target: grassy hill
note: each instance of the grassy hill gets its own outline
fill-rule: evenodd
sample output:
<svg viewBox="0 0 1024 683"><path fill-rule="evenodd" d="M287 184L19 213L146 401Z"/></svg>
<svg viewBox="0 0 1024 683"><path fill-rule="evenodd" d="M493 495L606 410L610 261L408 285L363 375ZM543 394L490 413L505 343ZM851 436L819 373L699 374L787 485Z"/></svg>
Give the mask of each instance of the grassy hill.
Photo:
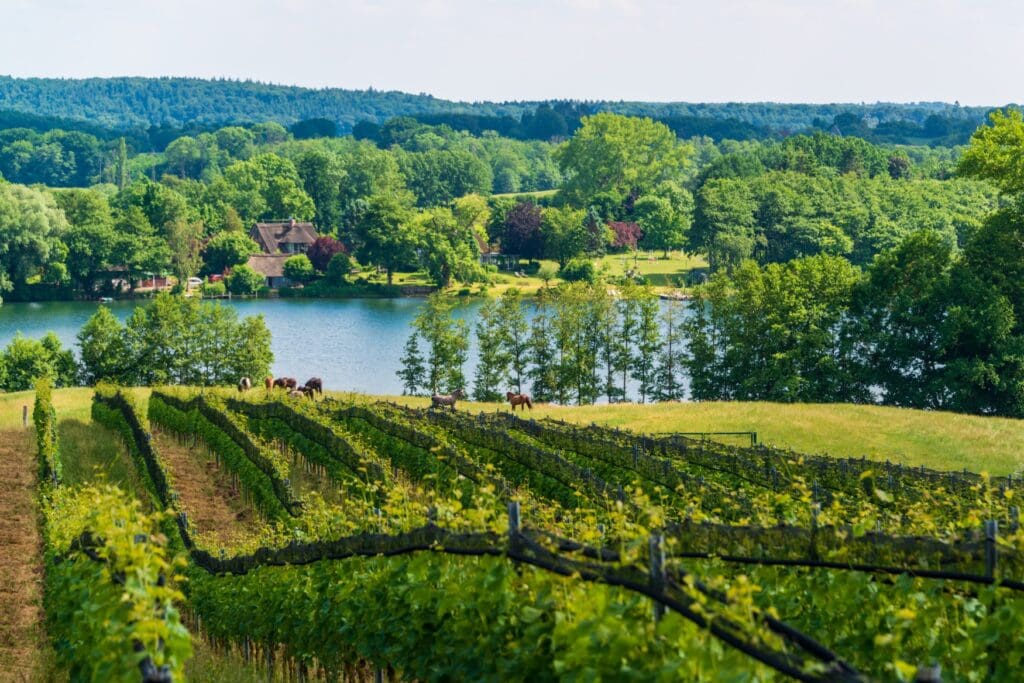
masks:
<svg viewBox="0 0 1024 683"><path fill-rule="evenodd" d="M760 442L808 453L825 453L837 456L864 457L948 470L966 469L1001 476L1024 468L1024 421L1018 420L885 407L842 404L781 404L761 402L709 402L638 405L634 404L574 407L545 405L535 407L529 416L549 417L582 423L595 422L648 433L723 431L756 431ZM55 391L54 403L59 417L88 421L92 391L83 387ZM20 426L22 405L31 406L31 392L0 395L0 431ZM506 405L464 402L459 407L472 412L509 409ZM429 404L426 398L359 396L360 400L387 399L420 406ZM138 389L139 399L144 399L148 390ZM350 398L353 394L334 394Z"/></svg>

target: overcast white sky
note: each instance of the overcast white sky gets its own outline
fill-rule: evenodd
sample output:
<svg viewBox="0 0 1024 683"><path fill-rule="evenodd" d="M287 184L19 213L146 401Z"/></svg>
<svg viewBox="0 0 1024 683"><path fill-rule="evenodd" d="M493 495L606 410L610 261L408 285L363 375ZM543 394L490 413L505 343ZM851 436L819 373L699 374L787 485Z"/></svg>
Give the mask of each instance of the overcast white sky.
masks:
<svg viewBox="0 0 1024 683"><path fill-rule="evenodd" d="M304 86L393 89L461 100L574 98L676 101L732 101L851 102L940 100L989 105L1024 101L1021 48L1024 43L1024 2L1009 0L515 0L0 0L0 75L74 77L128 75L230 76Z"/></svg>

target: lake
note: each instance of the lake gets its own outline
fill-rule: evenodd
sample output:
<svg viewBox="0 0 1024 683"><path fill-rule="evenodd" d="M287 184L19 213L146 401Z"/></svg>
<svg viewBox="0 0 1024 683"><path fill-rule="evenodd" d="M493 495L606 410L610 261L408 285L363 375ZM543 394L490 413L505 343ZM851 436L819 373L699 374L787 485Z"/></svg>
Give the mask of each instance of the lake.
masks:
<svg viewBox="0 0 1024 683"><path fill-rule="evenodd" d="M241 317L262 314L271 333L274 358L272 371L275 376L294 376L301 382L312 376L322 377L326 388L378 394L400 394L401 384L397 377L403 346L410 332L410 325L425 301L417 298L390 299L263 299L221 300L222 304L235 308ZM5 303L0 306L0 349L18 333L35 339L52 330L65 345L77 348L76 334L98 307L96 302L44 302L40 303ZM480 301L459 302L453 315L467 320L472 328ZM105 303L122 322L136 306L146 303L142 300ZM469 359L464 371L471 385L476 361L475 339L471 335Z"/></svg>
<svg viewBox="0 0 1024 683"><path fill-rule="evenodd" d="M423 299L402 298L398 299L303 300L290 299L226 300L220 302L236 309L241 316L262 314L272 335L273 374L298 377L301 382L311 376L322 377L327 388L372 393L401 393L401 385L396 375L403 346L410 331L410 323L424 303ZM0 306L0 347L5 346L20 331L24 336L37 338L52 330L65 345L77 347L76 334L98 307L95 302L44 302L40 303L5 303ZM142 300L106 304L122 322ZM480 303L473 301L460 304L454 314L472 322ZM467 378L471 378L475 362L475 348L471 348L470 361L466 367Z"/></svg>

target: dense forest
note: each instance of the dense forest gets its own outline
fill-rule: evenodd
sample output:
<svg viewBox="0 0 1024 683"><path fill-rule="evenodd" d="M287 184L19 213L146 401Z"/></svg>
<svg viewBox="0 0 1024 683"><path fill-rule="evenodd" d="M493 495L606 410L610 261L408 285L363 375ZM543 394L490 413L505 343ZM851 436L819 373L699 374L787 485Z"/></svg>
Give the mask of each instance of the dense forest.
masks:
<svg viewBox="0 0 1024 683"><path fill-rule="evenodd" d="M220 127L227 123L274 121L288 126L304 120L322 119L335 123L341 133L349 133L358 123L379 124L397 116L412 116L427 124L442 124L477 134L489 129L507 137L542 139L571 134L582 116L604 111L660 119L682 137L705 135L718 139L744 139L791 134L817 128L889 143L963 144L976 126L982 123L990 108L941 103L809 104L752 103L558 102L453 102L429 96L371 90L315 89L233 80L211 80L180 78L126 78L52 79L0 77L0 121L14 113L79 120L121 131L169 128Z"/></svg>

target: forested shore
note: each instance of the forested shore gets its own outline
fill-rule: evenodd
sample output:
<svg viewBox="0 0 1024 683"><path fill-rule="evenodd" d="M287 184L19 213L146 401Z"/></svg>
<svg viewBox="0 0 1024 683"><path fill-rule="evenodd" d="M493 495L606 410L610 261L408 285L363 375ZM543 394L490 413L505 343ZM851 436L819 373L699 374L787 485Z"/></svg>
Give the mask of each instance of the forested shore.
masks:
<svg viewBox="0 0 1024 683"><path fill-rule="evenodd" d="M495 297L486 314L509 325L509 310L497 298L535 297L532 322L551 320L544 334L517 322L516 338L534 335L530 360L509 376L507 331L476 330L480 347L494 349L473 392L484 399L527 385L544 400L587 404L596 400L709 399L869 402L1007 415L1024 415L1019 262L1020 186L1004 156L1024 126L1018 111L995 112L966 148L879 144L833 130L759 139L682 138L665 122L604 112L580 117L572 130L555 125L546 140L522 139L399 117L341 136L323 121L231 125L170 140L161 152L139 152L123 137L104 140L81 131L0 130L0 225L7 248L0 254L0 287L11 300L111 296L186 289L193 281L202 295L356 296L432 291ZM416 373L418 351L410 351L408 392L452 390L467 383L438 340L469 336L443 321L418 325L427 363L451 368L452 374ZM646 302L667 289L686 293L689 313L665 322ZM556 110L546 105L519 114L519 126L534 126ZM674 264L656 277L636 257L642 251L646 262ZM63 352L49 340L47 351L57 364ZM280 271L259 270L271 260Z"/></svg>

